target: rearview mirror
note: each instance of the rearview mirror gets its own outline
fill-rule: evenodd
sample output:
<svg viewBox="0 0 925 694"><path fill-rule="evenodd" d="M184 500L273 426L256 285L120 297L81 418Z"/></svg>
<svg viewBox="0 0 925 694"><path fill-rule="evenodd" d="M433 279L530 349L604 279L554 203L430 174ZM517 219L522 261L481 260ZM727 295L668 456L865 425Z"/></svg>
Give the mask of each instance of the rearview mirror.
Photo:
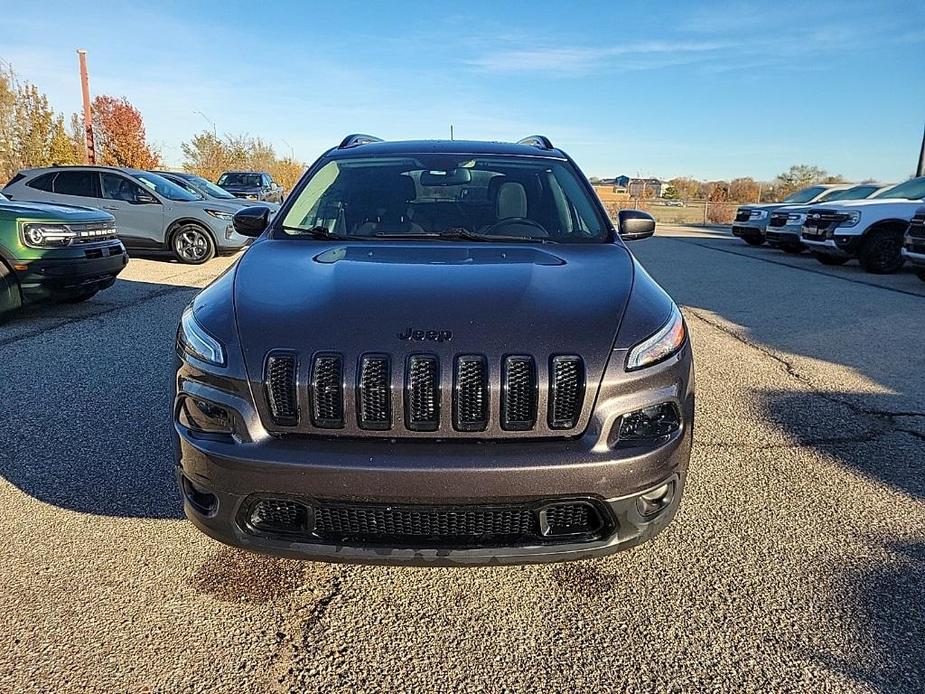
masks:
<svg viewBox="0 0 925 694"><path fill-rule="evenodd" d="M242 209L235 213L232 220L233 226L236 232L244 236L251 237L258 237L264 232L268 225L269 213L269 208L264 206L250 206Z"/></svg>
<svg viewBox="0 0 925 694"><path fill-rule="evenodd" d="M644 239L650 237L654 234L656 227L656 222L653 216L640 210L620 210L618 213L618 227L620 238L625 241Z"/></svg>

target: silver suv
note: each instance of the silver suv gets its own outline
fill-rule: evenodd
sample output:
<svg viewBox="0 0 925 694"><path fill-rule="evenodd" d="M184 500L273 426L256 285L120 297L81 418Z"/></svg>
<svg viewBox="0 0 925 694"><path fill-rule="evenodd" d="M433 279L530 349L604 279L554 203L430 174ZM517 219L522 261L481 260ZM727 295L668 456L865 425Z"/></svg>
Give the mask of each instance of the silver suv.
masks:
<svg viewBox="0 0 925 694"><path fill-rule="evenodd" d="M207 199L196 193L192 193L156 174L128 168L76 166L28 169L18 172L2 191L10 198L17 200L30 200L101 208L115 216L120 238L129 250L154 251L170 251L181 263L202 264L217 254L233 253L248 244L248 239L236 233L231 223L232 216L240 208L239 204Z"/></svg>

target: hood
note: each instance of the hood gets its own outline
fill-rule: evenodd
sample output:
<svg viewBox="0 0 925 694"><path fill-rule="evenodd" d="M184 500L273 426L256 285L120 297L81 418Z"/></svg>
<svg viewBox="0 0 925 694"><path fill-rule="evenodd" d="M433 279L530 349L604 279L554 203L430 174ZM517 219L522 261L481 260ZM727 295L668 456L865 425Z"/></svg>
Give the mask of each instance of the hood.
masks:
<svg viewBox="0 0 925 694"><path fill-rule="evenodd" d="M233 206L236 210L259 205L269 208L273 212L278 211L280 205L276 203L265 201L248 200L237 198L233 199L228 199L212 197L210 195L209 201L220 204Z"/></svg>
<svg viewBox="0 0 925 694"><path fill-rule="evenodd" d="M362 353L385 353L399 369L409 353L437 354L446 372L456 355L464 354L484 355L495 374L506 354L530 354L542 369L552 354L577 354L584 358L589 395L597 391L633 284L633 262L627 250L619 244L553 245L444 242L396 242L344 243L269 239L256 242L239 261L235 283L235 305L239 335L249 377L259 383L266 354L273 349L293 349L305 360L315 351L340 352L346 364L355 364ZM433 331L431 339L401 339L409 331Z"/></svg>
<svg viewBox="0 0 925 694"><path fill-rule="evenodd" d="M907 205L911 209L915 209L922 206L923 201L919 200L911 200L904 198L880 198L878 199L871 199L851 200L828 203L819 203L813 206L813 208L832 210L851 210L861 208L874 209L880 207L888 206Z"/></svg>
<svg viewBox="0 0 925 694"><path fill-rule="evenodd" d="M111 215L95 208L30 201L14 201L0 200L0 218L11 219L20 219L29 218L47 221L58 221L62 223L81 223L88 222L109 221L114 219Z"/></svg>
<svg viewBox="0 0 925 694"><path fill-rule="evenodd" d="M208 209L226 212L232 215L243 207L236 201L212 199L207 197L205 200L185 201L180 204L193 205L202 209Z"/></svg>
<svg viewBox="0 0 925 694"><path fill-rule="evenodd" d="M741 205L737 208L740 210L758 210L773 211L783 207L793 205L793 203L767 203L763 204L751 204Z"/></svg>

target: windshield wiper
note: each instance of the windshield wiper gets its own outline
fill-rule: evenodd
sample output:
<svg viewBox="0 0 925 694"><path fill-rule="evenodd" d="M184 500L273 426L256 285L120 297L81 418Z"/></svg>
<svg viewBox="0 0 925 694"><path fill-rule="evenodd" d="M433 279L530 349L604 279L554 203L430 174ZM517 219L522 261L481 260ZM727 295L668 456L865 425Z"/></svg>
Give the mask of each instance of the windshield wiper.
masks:
<svg viewBox="0 0 925 694"><path fill-rule="evenodd" d="M310 236L311 238L327 240L353 240L352 237L344 236L330 233L326 227L320 225L308 228L297 227L282 225L281 228L286 231L296 232L301 235Z"/></svg>
<svg viewBox="0 0 925 694"><path fill-rule="evenodd" d="M538 237L494 235L482 234L459 228L452 228L442 232L397 232L393 233L387 232L375 233L372 238L393 239L410 239L421 238L441 240L464 240L480 242L517 242L540 243L556 243L550 239Z"/></svg>

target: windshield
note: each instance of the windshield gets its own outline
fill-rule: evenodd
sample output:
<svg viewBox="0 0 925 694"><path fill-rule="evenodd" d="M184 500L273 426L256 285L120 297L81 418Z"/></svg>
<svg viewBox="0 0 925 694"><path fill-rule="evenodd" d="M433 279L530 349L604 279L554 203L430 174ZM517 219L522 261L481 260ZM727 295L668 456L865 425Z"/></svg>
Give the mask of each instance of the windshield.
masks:
<svg viewBox="0 0 925 694"><path fill-rule="evenodd" d="M229 193L224 189L202 177L198 176L191 176L186 179L201 192L205 193L215 198L236 200L235 196Z"/></svg>
<svg viewBox="0 0 925 694"><path fill-rule="evenodd" d="M813 186L795 192L790 194L783 199L782 202L787 203L804 203L812 200L827 189L821 186Z"/></svg>
<svg viewBox="0 0 925 694"><path fill-rule="evenodd" d="M218 179L218 186L262 187L262 175L255 173L225 173Z"/></svg>
<svg viewBox="0 0 925 694"><path fill-rule="evenodd" d="M160 195L171 200L178 201L195 201L205 199L200 194L188 191L176 184L159 175L145 172L135 174L135 178Z"/></svg>
<svg viewBox="0 0 925 694"><path fill-rule="evenodd" d="M856 186L846 189L836 190L820 199L820 201L853 200L866 199L881 187L875 184L863 185Z"/></svg>
<svg viewBox="0 0 925 694"><path fill-rule="evenodd" d="M450 237L464 235L503 239L544 240L560 242L608 242L610 227L569 162L545 158L447 154L422 154L408 157L352 158L330 161L318 170L298 194L281 225L288 236L329 234L341 237L372 238L394 236Z"/></svg>
<svg viewBox="0 0 925 694"><path fill-rule="evenodd" d="M897 185L882 192L875 196L875 198L897 198L913 200L925 200L925 177L911 179L901 184Z"/></svg>

